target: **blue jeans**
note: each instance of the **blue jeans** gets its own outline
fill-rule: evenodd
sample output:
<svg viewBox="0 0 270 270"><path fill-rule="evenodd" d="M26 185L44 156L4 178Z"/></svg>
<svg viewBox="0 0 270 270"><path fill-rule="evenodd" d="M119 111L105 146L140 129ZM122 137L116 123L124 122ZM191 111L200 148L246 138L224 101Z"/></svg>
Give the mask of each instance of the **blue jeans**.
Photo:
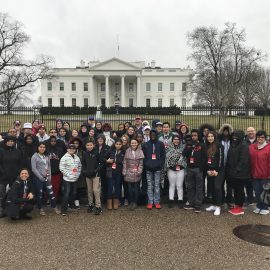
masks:
<svg viewBox="0 0 270 270"><path fill-rule="evenodd" d="M56 207L56 199L54 194L53 191L51 182L45 181L41 181L36 177L35 176L33 177L36 193L36 200L38 208L39 209L41 209L43 206L43 194L44 190L47 190L50 200L51 204L51 207L54 208Z"/></svg>
<svg viewBox="0 0 270 270"><path fill-rule="evenodd" d="M268 206L266 204L262 203L260 196L263 190L263 185L269 183L270 183L270 180L262 179L254 179L253 182L253 186L255 193L257 204L257 208L261 210L268 210Z"/></svg>
<svg viewBox="0 0 270 270"><path fill-rule="evenodd" d="M137 203L140 189L140 182L129 182L127 183L128 187L129 201L131 203Z"/></svg>
<svg viewBox="0 0 270 270"><path fill-rule="evenodd" d="M73 182L65 181L64 179L63 184L63 195L62 200L61 211L62 213L66 213L68 208L68 203L72 208L74 205L74 201L76 196L77 188L77 182Z"/></svg>
<svg viewBox="0 0 270 270"><path fill-rule="evenodd" d="M113 188L114 190L114 198L116 199L120 199L121 193L122 181L122 177L121 173L112 171L112 178L110 178L108 179L107 188L108 186L107 193L107 199L112 199L112 198Z"/></svg>
<svg viewBox="0 0 270 270"><path fill-rule="evenodd" d="M146 173L147 183L147 190L148 200L148 204L159 204L160 202L160 177L161 171L148 171L147 169Z"/></svg>

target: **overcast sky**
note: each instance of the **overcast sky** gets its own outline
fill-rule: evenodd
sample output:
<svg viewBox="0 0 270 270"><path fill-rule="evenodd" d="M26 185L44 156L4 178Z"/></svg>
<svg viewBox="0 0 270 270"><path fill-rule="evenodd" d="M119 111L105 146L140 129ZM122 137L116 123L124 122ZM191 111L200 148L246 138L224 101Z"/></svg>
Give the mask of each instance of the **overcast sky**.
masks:
<svg viewBox="0 0 270 270"><path fill-rule="evenodd" d="M148 64L152 59L156 60L157 65L164 67L185 67L193 64L187 60L187 56L190 52L186 40L186 34L198 26L215 26L222 28L225 22L236 22L239 28L246 28L248 44L267 53L270 51L270 37L269 33L270 19L269 13L270 7L270 0L264 0L257 1L251 0L7 0L0 0L1 12L5 12L14 18L24 23L26 32L31 36L32 40L27 50L27 56L32 56L43 53L53 56L56 61L56 67L76 67L82 58L87 62L91 60L106 60L112 57L117 57L117 35L119 35L120 49L120 58L128 61L145 60Z"/></svg>

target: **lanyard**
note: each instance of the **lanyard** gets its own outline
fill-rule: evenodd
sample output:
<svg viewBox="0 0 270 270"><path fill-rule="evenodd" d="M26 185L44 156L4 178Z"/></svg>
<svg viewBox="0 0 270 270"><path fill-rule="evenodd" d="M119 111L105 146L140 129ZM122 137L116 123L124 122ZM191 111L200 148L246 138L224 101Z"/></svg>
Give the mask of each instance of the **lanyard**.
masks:
<svg viewBox="0 0 270 270"><path fill-rule="evenodd" d="M153 144L153 153L155 153L155 144Z"/></svg>

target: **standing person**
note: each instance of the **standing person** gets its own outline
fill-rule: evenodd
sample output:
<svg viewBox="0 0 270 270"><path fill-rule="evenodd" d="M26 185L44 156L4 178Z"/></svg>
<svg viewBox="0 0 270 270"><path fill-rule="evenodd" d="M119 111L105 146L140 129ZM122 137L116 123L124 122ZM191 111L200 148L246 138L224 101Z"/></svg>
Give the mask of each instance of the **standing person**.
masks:
<svg viewBox="0 0 270 270"><path fill-rule="evenodd" d="M46 128L44 124L42 124L37 127L37 132L36 137L37 137L39 142L43 142L48 140L49 139L49 135L46 134Z"/></svg>
<svg viewBox="0 0 270 270"><path fill-rule="evenodd" d="M90 128L88 133L88 137L83 140L84 148L86 143L86 142L90 141L94 141L95 143L96 139L96 132L94 128Z"/></svg>
<svg viewBox="0 0 270 270"><path fill-rule="evenodd" d="M244 187L246 182L250 177L250 162L249 149L248 145L243 143L244 136L244 132L241 130L235 130L232 134L232 138L231 145L228 152L226 168L228 177L228 181L230 181L234 191L235 206L228 212L234 215L240 215L244 214L243 204L245 199Z"/></svg>
<svg viewBox="0 0 270 270"><path fill-rule="evenodd" d="M58 199L60 194L61 188L62 179L62 175L59 168L60 160L65 153L65 149L58 144L57 143L57 139L55 136L51 136L47 142L47 153L49 157L51 169L51 181L53 193L54 192L56 203Z"/></svg>
<svg viewBox="0 0 270 270"><path fill-rule="evenodd" d="M183 156L184 144L181 143L181 139L179 135L173 135L172 139L172 143L169 146L166 151L166 166L169 183L169 208L173 207L174 197L175 193L175 189L177 189L178 201L178 207L181 208L183 204L183 188L185 173L185 169L187 165L186 160L187 159Z"/></svg>
<svg viewBox="0 0 270 270"><path fill-rule="evenodd" d="M67 132L68 131L64 128L60 128L59 131L57 139L62 141L65 145L66 146L68 145L69 139Z"/></svg>
<svg viewBox="0 0 270 270"><path fill-rule="evenodd" d="M99 121L97 121L95 125L95 128L97 136L101 134L103 134L102 125L103 124Z"/></svg>
<svg viewBox="0 0 270 270"><path fill-rule="evenodd" d="M194 129L190 131L192 140L187 143L185 148L183 154L187 159L187 175L186 182L188 199L188 203L184 207L185 210L194 210L195 213L200 213L203 200L203 185L204 181L203 176L203 172L205 168L206 158L206 149L204 144L200 143L199 138L199 130Z"/></svg>
<svg viewBox="0 0 270 270"><path fill-rule="evenodd" d="M141 176L143 169L143 162L144 156L143 151L137 146L139 145L136 139L132 139L130 143L131 146L127 149L124 157L123 166L123 171L124 181L127 182L128 187L129 201L129 206L130 210L134 210L137 208L137 204L138 200L140 184Z"/></svg>
<svg viewBox="0 0 270 270"><path fill-rule="evenodd" d="M78 131L79 135L79 136L81 139L82 140L86 139L88 136L88 127L87 123L83 123L80 128L79 133Z"/></svg>
<svg viewBox="0 0 270 270"><path fill-rule="evenodd" d="M158 137L159 141L163 142L165 147L165 149L167 149L169 145L172 141L172 138L173 134L170 130L170 124L168 122L164 122L162 128L162 132Z"/></svg>
<svg viewBox="0 0 270 270"><path fill-rule="evenodd" d="M1 219L4 215L4 207L5 203L7 186L11 186L17 177L19 173L19 171L21 167L21 154L19 150L15 148L16 137L7 136L4 140L4 144L3 149L0 150L0 217Z"/></svg>
<svg viewBox="0 0 270 270"><path fill-rule="evenodd" d="M129 126L127 131L127 135L128 135L130 142L131 140L131 139L135 138L135 130L133 126Z"/></svg>
<svg viewBox="0 0 270 270"><path fill-rule="evenodd" d="M78 156L75 154L76 150L76 146L71 144L69 144L67 149L67 153L61 158L59 168L63 175L63 195L61 208L61 212L62 216L67 216L68 204L72 210L76 207L74 203L76 195L77 189L77 181L81 173L81 162Z"/></svg>
<svg viewBox="0 0 270 270"><path fill-rule="evenodd" d="M99 173L100 169L99 156L97 149L95 147L95 142L90 140L91 141L87 141L85 145L86 151L83 152L82 165L82 170L83 174L86 178L87 187L88 195L88 207L87 212L90 213L94 212L96 216L103 212L102 211L101 204L101 189ZM94 206L94 202L95 200L95 204Z"/></svg>
<svg viewBox="0 0 270 270"><path fill-rule="evenodd" d="M37 119L33 121L32 124L32 134L35 135L37 134L39 126L41 123L38 119Z"/></svg>
<svg viewBox="0 0 270 270"><path fill-rule="evenodd" d="M122 178L123 162L125 154L125 152L122 148L122 143L121 139L116 139L115 143L107 153L106 157L107 169L108 186L107 201L107 209L109 210L114 209L118 209L119 205L119 202L121 195ZM114 191L114 198L113 195L113 189Z"/></svg>
<svg viewBox="0 0 270 270"><path fill-rule="evenodd" d="M88 129L93 128L95 128L95 120L94 116L90 116L88 119Z"/></svg>
<svg viewBox="0 0 270 270"><path fill-rule="evenodd" d="M209 131L213 131L215 130L213 126L211 124L205 123L201 125L199 129L199 132L201 133L199 133L201 141L201 142L205 143L206 142L206 138L207 134Z"/></svg>
<svg viewBox="0 0 270 270"><path fill-rule="evenodd" d="M32 218L33 217L26 215L29 213L33 210L33 197L34 199L32 184L30 178L29 171L26 169L22 169L18 177L11 187L7 197L6 210L7 216L11 218L13 220L20 220L18 219L31 220Z"/></svg>
<svg viewBox="0 0 270 270"><path fill-rule="evenodd" d="M131 122L125 122L124 126L125 128L126 133L128 129L128 128L133 125L132 124Z"/></svg>
<svg viewBox="0 0 270 270"><path fill-rule="evenodd" d="M228 151L230 147L231 140L231 136L233 131L233 127L229 124L223 124L219 130L218 134L218 138L221 145L223 145L224 149L224 168L226 168L227 158ZM225 200L229 206L232 205L233 201L233 191L227 176L224 171L224 183L226 180L226 197L225 194L224 184L223 187L223 201Z"/></svg>
<svg viewBox="0 0 270 270"><path fill-rule="evenodd" d="M126 133L124 124L119 124L118 127L117 136L120 138Z"/></svg>
<svg viewBox="0 0 270 270"><path fill-rule="evenodd" d="M264 204L261 200L260 196L263 190L263 186L270 183L270 144L266 142L267 135L265 131L261 130L256 133L257 140L257 144L249 144L249 148L251 163L251 172L253 185L255 192L257 204L256 208L253 212L257 214L265 215L269 214L269 210L268 206Z"/></svg>
<svg viewBox="0 0 270 270"><path fill-rule="evenodd" d="M29 170L30 176L32 176L31 159L33 155L36 151L37 144L35 143L34 136L32 135L26 135L24 139L24 143L21 147L21 162L22 168L25 168Z"/></svg>
<svg viewBox="0 0 270 270"><path fill-rule="evenodd" d="M162 132L163 127L163 123L159 121L159 122L156 123L155 129L157 132L158 137Z"/></svg>
<svg viewBox="0 0 270 270"><path fill-rule="evenodd" d="M110 148L114 143L114 139L112 137L112 129L110 124L108 123L104 123L103 127L102 125L103 135L105 136L105 140L106 146L107 144Z"/></svg>
<svg viewBox="0 0 270 270"><path fill-rule="evenodd" d="M138 132L143 133L142 118L140 116L136 116L135 119L134 129L137 134Z"/></svg>
<svg viewBox="0 0 270 270"><path fill-rule="evenodd" d="M180 125L179 132L179 133L181 140L181 141L184 145L186 142L186 140L185 140L188 133L189 133L189 129L187 125L183 123Z"/></svg>
<svg viewBox="0 0 270 270"><path fill-rule="evenodd" d="M56 208L56 201L55 196L52 189L51 178L51 167L49 157L46 152L46 146L44 142L40 142L37 146L37 152L32 156L31 160L31 164L33 175L33 180L35 187L36 191L36 195L37 205L40 212L40 215L45 216L46 214L43 207L43 190L47 190L50 199L51 205L57 215L61 212Z"/></svg>
<svg viewBox="0 0 270 270"><path fill-rule="evenodd" d="M21 135L22 137L22 134L21 121L17 120L12 124L14 124L14 128L16 131L16 136L17 140Z"/></svg>
<svg viewBox="0 0 270 270"><path fill-rule="evenodd" d="M144 142L148 142L150 139L150 133L151 127L149 126L145 126L143 129Z"/></svg>
<svg viewBox="0 0 270 270"><path fill-rule="evenodd" d="M62 129L63 127L63 120L59 119L57 119L56 122L56 128L58 135L61 127Z"/></svg>
<svg viewBox="0 0 270 270"><path fill-rule="evenodd" d="M158 140L157 131L152 129L150 132L150 141L149 141L143 145L143 152L145 157L144 162L145 170L146 168L147 186L148 202L147 209L151 210L154 204L157 209L161 209L160 200L160 174L165 162L165 154L166 156L164 144Z"/></svg>
<svg viewBox="0 0 270 270"><path fill-rule="evenodd" d="M206 147L207 159L206 166L207 176L207 180L211 188L213 197L212 201L212 205L207 208L206 207L206 211L211 212L213 211L215 216L219 216L221 212L221 208L223 196L224 176L224 149L223 145L218 142L216 133L212 131L208 131L206 139Z"/></svg>
<svg viewBox="0 0 270 270"><path fill-rule="evenodd" d="M178 134L180 134L180 127L182 123L180 120L176 120L175 123L175 127L173 131L177 133Z"/></svg>

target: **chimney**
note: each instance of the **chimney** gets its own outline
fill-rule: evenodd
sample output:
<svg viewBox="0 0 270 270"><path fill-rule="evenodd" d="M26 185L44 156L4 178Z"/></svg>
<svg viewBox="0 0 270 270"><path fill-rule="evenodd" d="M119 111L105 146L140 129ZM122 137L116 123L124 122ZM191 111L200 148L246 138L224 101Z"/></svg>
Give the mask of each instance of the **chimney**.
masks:
<svg viewBox="0 0 270 270"><path fill-rule="evenodd" d="M155 60L152 60L151 63L151 68L153 68L154 70L155 66Z"/></svg>
<svg viewBox="0 0 270 270"><path fill-rule="evenodd" d="M81 60L80 62L80 66L81 68L85 68L85 61Z"/></svg>

